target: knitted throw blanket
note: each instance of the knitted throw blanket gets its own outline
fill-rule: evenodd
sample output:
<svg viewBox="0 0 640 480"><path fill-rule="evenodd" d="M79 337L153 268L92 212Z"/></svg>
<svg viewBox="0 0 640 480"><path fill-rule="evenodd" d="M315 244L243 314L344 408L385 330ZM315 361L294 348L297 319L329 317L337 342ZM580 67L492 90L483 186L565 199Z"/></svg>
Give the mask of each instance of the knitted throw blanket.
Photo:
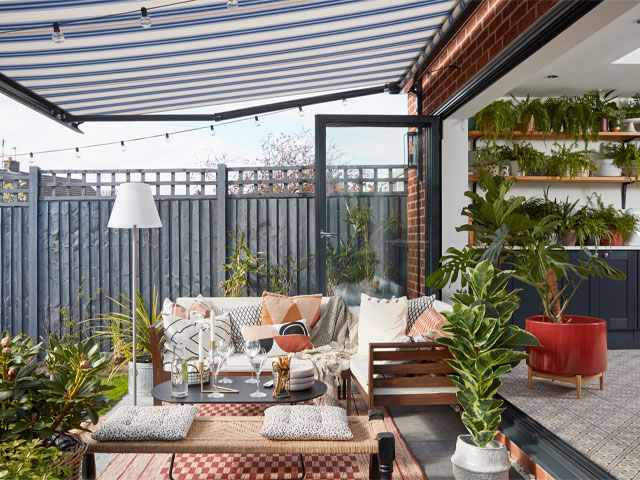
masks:
<svg viewBox="0 0 640 480"><path fill-rule="evenodd" d="M311 340L315 348L311 350L295 353L296 358L312 361L315 369L316 378L327 385L327 393L315 403L333 406L339 405L337 389L340 382L340 374L344 367L348 367L348 361L351 355L355 354L357 347L357 320L350 312L343 298L334 295L329 300L327 305L319 319L311 331Z"/></svg>

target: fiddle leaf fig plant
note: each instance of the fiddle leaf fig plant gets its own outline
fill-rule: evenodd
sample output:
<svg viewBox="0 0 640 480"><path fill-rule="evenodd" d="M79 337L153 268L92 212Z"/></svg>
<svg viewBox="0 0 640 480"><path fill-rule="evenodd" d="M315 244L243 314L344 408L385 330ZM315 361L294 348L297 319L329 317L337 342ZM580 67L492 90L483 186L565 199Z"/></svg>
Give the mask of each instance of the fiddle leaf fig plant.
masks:
<svg viewBox="0 0 640 480"><path fill-rule="evenodd" d="M528 358L525 352L513 350L512 346L541 346L534 336L514 325L507 324L519 304L518 289L508 293L505 288L513 272L497 270L487 259L463 272L470 291L460 291L453 295L453 312L442 312L448 321L441 329L447 336L437 339L438 343L448 348L454 358L446 361L458 374L448 376L458 388L457 397L463 409L462 421L478 446L484 448L496 437L501 417L503 401L495 397L502 384L500 376L511 371L510 363Z"/></svg>

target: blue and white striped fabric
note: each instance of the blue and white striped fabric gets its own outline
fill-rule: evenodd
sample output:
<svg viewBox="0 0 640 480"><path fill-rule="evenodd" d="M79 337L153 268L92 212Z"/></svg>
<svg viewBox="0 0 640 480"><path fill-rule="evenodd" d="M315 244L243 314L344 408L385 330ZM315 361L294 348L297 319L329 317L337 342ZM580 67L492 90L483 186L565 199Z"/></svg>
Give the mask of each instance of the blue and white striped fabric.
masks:
<svg viewBox="0 0 640 480"><path fill-rule="evenodd" d="M188 2L177 0L7 0L0 2L0 72L75 115L139 114L324 91L349 89L401 81L441 29L459 3L455 0L241 0L236 11L227 10L225 0L196 0ZM57 45L51 40L52 22L59 22L66 41ZM151 29L142 29L139 24L141 6L147 7L152 23ZM123 12L130 13L98 19L102 16Z"/></svg>

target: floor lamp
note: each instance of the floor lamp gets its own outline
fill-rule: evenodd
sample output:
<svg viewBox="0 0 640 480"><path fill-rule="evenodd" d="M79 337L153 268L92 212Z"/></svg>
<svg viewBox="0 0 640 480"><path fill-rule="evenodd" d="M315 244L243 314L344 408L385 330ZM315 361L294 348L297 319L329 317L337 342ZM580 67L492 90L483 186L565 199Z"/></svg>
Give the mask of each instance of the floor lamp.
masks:
<svg viewBox="0 0 640 480"><path fill-rule="evenodd" d="M144 183L124 183L119 185L116 197L108 224L108 228L117 228L132 229L133 236L132 245L131 281L132 289L132 342L133 364L133 404L137 406L137 322L136 318L137 304L137 262L138 228L158 228L162 226L150 186Z"/></svg>

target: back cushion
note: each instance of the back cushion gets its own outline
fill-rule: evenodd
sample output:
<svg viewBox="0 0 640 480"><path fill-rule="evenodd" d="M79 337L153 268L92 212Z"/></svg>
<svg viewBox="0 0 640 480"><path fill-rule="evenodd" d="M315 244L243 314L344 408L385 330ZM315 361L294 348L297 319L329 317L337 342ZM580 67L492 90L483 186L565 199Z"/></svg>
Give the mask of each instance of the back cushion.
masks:
<svg viewBox="0 0 640 480"><path fill-rule="evenodd" d="M446 319L433 308L430 308L423 313L413 325L409 332L409 336L414 337L421 335L425 335L434 332L433 337L436 338L441 335L440 330L442 326L446 323Z"/></svg>
<svg viewBox="0 0 640 480"><path fill-rule="evenodd" d="M237 353L243 353L245 348L245 343L243 335L243 328L247 326L260 325L262 305L258 304L225 309L224 307L223 312L231 317L231 338L234 348Z"/></svg>
<svg viewBox="0 0 640 480"><path fill-rule="evenodd" d="M267 325L279 324L306 319L310 329L314 326L320 315L320 306L323 294L293 296L295 297L288 297L268 292L264 292L262 296L262 307L261 324Z"/></svg>
<svg viewBox="0 0 640 480"><path fill-rule="evenodd" d="M405 334L407 327L408 302L406 297L396 298L389 300L376 298L361 294L361 298L360 313L358 325L358 347L357 354L369 356L369 343L392 342L398 341Z"/></svg>
<svg viewBox="0 0 640 480"><path fill-rule="evenodd" d="M435 295L431 295L429 296L424 296L409 300L408 305L408 317L407 332L411 329L413 325L422 314L427 310L432 307L435 299Z"/></svg>

